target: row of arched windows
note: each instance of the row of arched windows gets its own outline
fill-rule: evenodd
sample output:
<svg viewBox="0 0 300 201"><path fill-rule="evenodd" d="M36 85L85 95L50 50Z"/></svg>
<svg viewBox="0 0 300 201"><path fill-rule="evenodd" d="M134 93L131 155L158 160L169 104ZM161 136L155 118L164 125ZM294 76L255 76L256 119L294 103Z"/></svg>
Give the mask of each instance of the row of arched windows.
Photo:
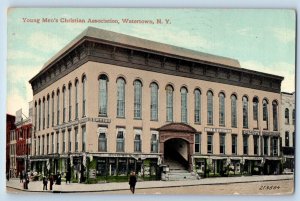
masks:
<svg viewBox="0 0 300 201"><path fill-rule="evenodd" d="M98 108L99 116L108 116L108 92L108 84L109 80L107 74L101 74L98 78ZM117 112L116 117L125 118L126 108L125 94L126 80L122 77L118 77L116 81L117 87L116 97L117 101ZM141 119L142 117L143 98L143 83L139 78L133 81L134 89L134 119ZM150 119L156 121L158 120L159 115L158 111L159 107L159 93L158 95L159 87L157 83L153 81L150 85ZM69 83L68 90L66 86L62 86L62 102L63 122L67 121L66 116L67 110L66 105L68 100L69 121L71 121L72 111L72 83ZM174 89L171 83L165 86L166 102L166 122L174 122L174 117L173 113L174 109ZM188 97L189 99L187 86L183 86L180 90L181 100L181 122L188 123ZM214 125L214 94L212 90L208 90L206 94L207 106L207 125ZM194 123L199 124L201 123L201 92L199 88L194 89ZM45 98L43 98L41 102L40 98L35 104L35 114L38 114L38 122L34 123L40 128L42 124L45 129ZM219 120L219 126L225 126L226 114L226 109L225 105L226 99L224 92L220 92L218 96ZM52 126L54 126L54 120L55 112L54 108L55 96L56 96L57 107L56 105L57 124L60 124L60 91L58 88L55 94L54 90L51 97L52 117ZM243 128L249 128L249 102L248 98L245 94L242 98L242 114ZM231 127L237 127L237 110L237 98L236 94L232 94L230 98L231 102ZM81 79L82 89L82 116L86 116L86 77L84 74ZM276 100L272 101L273 123L273 129L278 131L278 104ZM268 101L265 97L262 102L263 121L267 122L269 126L269 110ZM259 102L257 97L254 97L252 102L253 108L253 120L258 122L259 112ZM75 79L75 87L74 91L75 95L75 119L78 119L78 109L79 105L78 98L78 87L79 83L78 79ZM49 127L50 115L50 97L48 93L47 98L47 127ZM42 101L43 115L41 111L41 103ZM68 99L67 96L67 90L68 92ZM38 113L37 112L37 105L38 107Z"/></svg>
<svg viewBox="0 0 300 201"><path fill-rule="evenodd" d="M285 124L290 124L290 115L289 108L285 108ZM292 122L293 126L295 123L295 119L296 113L294 108L292 111Z"/></svg>

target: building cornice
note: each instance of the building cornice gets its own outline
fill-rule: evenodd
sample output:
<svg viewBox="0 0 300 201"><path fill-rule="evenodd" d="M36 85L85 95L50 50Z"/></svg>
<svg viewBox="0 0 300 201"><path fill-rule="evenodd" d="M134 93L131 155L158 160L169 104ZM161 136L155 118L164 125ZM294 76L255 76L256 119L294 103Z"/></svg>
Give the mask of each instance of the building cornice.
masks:
<svg viewBox="0 0 300 201"><path fill-rule="evenodd" d="M40 72L29 81L32 86L34 95L41 91L50 85L81 66L87 62L90 61L143 70L160 73L191 78L201 80L215 82L237 86L272 92L280 93L281 89L281 84L283 77L231 66L180 56L131 46L127 45L84 36L59 56L42 69Z"/></svg>

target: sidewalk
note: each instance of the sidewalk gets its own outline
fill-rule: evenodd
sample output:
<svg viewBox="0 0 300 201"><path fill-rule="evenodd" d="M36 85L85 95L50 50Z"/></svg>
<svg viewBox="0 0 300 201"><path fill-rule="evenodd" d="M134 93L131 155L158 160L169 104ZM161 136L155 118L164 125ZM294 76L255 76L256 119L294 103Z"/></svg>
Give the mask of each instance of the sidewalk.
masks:
<svg viewBox="0 0 300 201"><path fill-rule="evenodd" d="M205 179L185 181L153 181L137 182L136 189L158 188L177 187L186 186L209 185L225 184L236 183L243 183L264 181L285 180L293 180L295 175L270 175L266 176L253 176L231 177L207 178ZM124 190L128 190L129 188L128 182L114 183L89 184L80 184L76 183L66 184L62 181L62 185L53 185L53 191L43 191L42 181L29 182L29 190L23 190L23 186L18 179L10 179L6 184L7 188L8 187L25 191L34 192L57 193L69 193L92 192L115 191ZM49 182L48 184L48 190L49 188Z"/></svg>

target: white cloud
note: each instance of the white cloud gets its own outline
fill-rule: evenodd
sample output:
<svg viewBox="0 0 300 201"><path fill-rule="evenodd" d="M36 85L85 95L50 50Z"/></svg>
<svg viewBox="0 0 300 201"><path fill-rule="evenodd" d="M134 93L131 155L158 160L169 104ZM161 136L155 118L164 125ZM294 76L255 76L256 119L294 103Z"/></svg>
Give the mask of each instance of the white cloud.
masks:
<svg viewBox="0 0 300 201"><path fill-rule="evenodd" d="M51 53L54 52L58 52L65 44L64 40L61 39L59 35L55 35L50 33L40 32L35 32L31 34L28 39L28 45L33 48L40 51L45 52Z"/></svg>
<svg viewBox="0 0 300 201"><path fill-rule="evenodd" d="M40 62L45 62L45 59L36 54L31 53L33 52L28 51L24 52L26 51L16 50L9 50L8 53L8 60L30 60L32 61L42 63Z"/></svg>
<svg viewBox="0 0 300 201"><path fill-rule="evenodd" d="M295 90L295 66L292 64L284 62L280 62L271 64L267 66L259 62L253 61L240 61L241 66L242 68L246 68L248 69L262 72L276 75L284 77L284 79L281 86L281 91L288 92L294 92Z"/></svg>
<svg viewBox="0 0 300 201"><path fill-rule="evenodd" d="M275 37L281 42L285 44L290 43L288 42L293 42L294 44L295 40L295 30L284 28L273 28L272 30L274 34Z"/></svg>

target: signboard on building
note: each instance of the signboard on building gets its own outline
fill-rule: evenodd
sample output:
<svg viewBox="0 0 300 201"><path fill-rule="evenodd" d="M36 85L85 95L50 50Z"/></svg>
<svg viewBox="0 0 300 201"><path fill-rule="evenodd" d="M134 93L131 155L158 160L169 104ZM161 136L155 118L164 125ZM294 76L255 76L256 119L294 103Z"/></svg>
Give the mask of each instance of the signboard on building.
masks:
<svg viewBox="0 0 300 201"><path fill-rule="evenodd" d="M204 131L209 132L224 133L230 133L233 131L231 129L221 128L212 128L206 127L204 130Z"/></svg>
<svg viewBox="0 0 300 201"><path fill-rule="evenodd" d="M262 131L262 135L266 135L275 136L280 136L280 132L274 131Z"/></svg>
<svg viewBox="0 0 300 201"><path fill-rule="evenodd" d="M242 134L245 135L259 135L260 133L260 131L258 130L242 130Z"/></svg>

